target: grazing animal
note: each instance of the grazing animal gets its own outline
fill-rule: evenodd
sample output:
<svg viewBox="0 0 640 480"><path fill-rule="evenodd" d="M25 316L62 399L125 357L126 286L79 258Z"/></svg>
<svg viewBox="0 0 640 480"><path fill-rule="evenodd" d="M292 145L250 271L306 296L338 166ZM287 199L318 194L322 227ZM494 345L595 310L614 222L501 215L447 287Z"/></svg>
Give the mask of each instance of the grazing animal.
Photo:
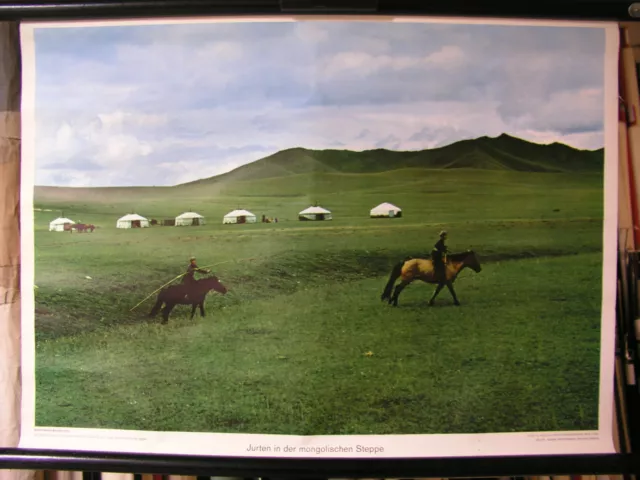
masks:
<svg viewBox="0 0 640 480"><path fill-rule="evenodd" d="M79 223L81 224L76 224L72 225L70 229L71 233L73 233L74 228L78 233L84 232L91 231L92 233L95 228L95 225L91 224L85 224Z"/></svg>
<svg viewBox="0 0 640 480"><path fill-rule="evenodd" d="M454 305L460 305L453 287L453 284L460 273L463 269L469 267L477 273L481 272L481 266L477 257L473 251L470 250L465 252L452 254L448 255L446 261L446 281L439 281L436 279L432 259L410 258L395 265L392 270L389 279L381 296L381 301L386 301L394 306L398 306L398 297L402 290L411 283L416 280L421 280L428 284L438 284L429 302L430 307L434 303L435 299L445 285L446 285L454 300ZM401 282L394 288L395 282L400 276Z"/></svg>
<svg viewBox="0 0 640 480"><path fill-rule="evenodd" d="M199 307L201 316L205 317L204 304L205 299L210 290L214 290L224 295L227 293L227 289L215 276L212 276L193 281L189 284L172 285L162 290L158 293L157 300L148 317L153 317L158 313L164 302L164 307L162 308L163 324L167 323L171 312L176 305L192 305L191 320L194 317L196 308Z"/></svg>

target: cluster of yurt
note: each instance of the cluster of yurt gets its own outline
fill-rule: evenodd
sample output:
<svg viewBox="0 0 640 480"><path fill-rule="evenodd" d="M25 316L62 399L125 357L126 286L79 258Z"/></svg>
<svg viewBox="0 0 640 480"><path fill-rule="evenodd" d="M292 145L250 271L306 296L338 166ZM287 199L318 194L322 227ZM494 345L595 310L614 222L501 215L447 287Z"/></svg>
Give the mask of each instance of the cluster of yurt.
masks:
<svg viewBox="0 0 640 480"><path fill-rule="evenodd" d="M325 208L316 204L308 207L298 213L298 219L301 221L323 221L332 220L332 212ZM370 210L370 218L398 218L402 217L402 209L388 202L384 202ZM256 215L245 209L238 209L230 212L223 217L223 224L233 224L256 223Z"/></svg>
<svg viewBox="0 0 640 480"><path fill-rule="evenodd" d="M318 205L313 205L299 212L298 217L299 221L321 221L332 220L332 211ZM144 228L150 227L151 223L148 219L136 213L130 213L118 219L115 227L121 229ZM175 221L171 220L169 224L163 221L162 225L189 226L200 226L205 225L205 217L197 212L187 211L175 217ZM222 224L241 224L256 223L257 219L255 214L245 209L236 209L224 215ZM371 209L370 218L402 218L402 209L388 202L384 202ZM49 223L49 231L55 231L60 232L69 230L76 222L66 217L59 217Z"/></svg>
<svg viewBox="0 0 640 480"><path fill-rule="evenodd" d="M205 225L205 217L195 212L189 211L182 213L173 219L169 223L165 221L161 225L182 226L198 226ZM122 228L126 229L131 228L146 228L150 227L151 223L148 219L135 213L128 214L118 219L116 226L118 228Z"/></svg>
<svg viewBox="0 0 640 480"><path fill-rule="evenodd" d="M158 223L154 220L152 221L136 213L129 213L119 218L116 222L116 228L121 229L149 228L153 224ZM188 211L179 215L170 221L170 225L181 226L198 226L205 225L205 217L195 212ZM61 232L70 230L72 226L77 223L67 217L59 217L49 223L49 231L54 231ZM169 223L161 223L164 225L169 225Z"/></svg>
<svg viewBox="0 0 640 480"><path fill-rule="evenodd" d="M299 212L299 221L315 221L332 220L332 211L317 205L313 205ZM402 217L402 209L388 202L384 202L370 210L370 218L398 218Z"/></svg>

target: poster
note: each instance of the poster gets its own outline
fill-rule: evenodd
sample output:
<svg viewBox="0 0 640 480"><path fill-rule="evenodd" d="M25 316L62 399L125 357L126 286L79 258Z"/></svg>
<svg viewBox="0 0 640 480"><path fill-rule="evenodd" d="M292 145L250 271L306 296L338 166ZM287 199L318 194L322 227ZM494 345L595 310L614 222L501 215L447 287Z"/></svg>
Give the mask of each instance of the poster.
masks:
<svg viewBox="0 0 640 480"><path fill-rule="evenodd" d="M408 18L388 19L267 17L109 22L25 23L21 31L23 53L22 282L24 397L21 447L149 453L312 458L431 457L613 452L612 428L617 205L617 25L609 24Z"/></svg>

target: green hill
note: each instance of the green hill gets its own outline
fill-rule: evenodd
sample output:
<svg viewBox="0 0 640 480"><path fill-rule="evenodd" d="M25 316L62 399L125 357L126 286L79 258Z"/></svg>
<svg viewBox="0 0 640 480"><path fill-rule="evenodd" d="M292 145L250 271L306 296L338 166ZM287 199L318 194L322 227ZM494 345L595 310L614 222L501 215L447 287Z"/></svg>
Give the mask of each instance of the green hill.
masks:
<svg viewBox="0 0 640 480"><path fill-rule="evenodd" d="M410 168L437 169L452 169L456 168L542 172L597 172L603 169L604 150L579 150L566 145L557 143L546 145L531 142L502 133L498 138L485 136L474 139L459 141L443 147L418 151L393 151L385 149L358 151L329 149L325 150L314 150L302 148L294 148L283 150L224 174L187 183L182 185L197 185L236 181L253 180L311 173L375 173Z"/></svg>
<svg viewBox="0 0 640 480"><path fill-rule="evenodd" d="M109 204L115 210L129 210L163 204L170 199L185 208L198 199L211 203L214 198L247 197L255 196L304 197L304 203L311 201L308 197L338 191L365 190L372 192L396 191L400 183L407 188L424 188L418 183L429 181L456 170L475 173L471 176L465 174L466 183L485 178L480 172L493 176L527 172L531 174L558 173L602 173L604 161L603 150L579 150L563 144L540 145L504 134L497 137L482 137L457 142L443 147L418 151L394 151L383 149L359 151L327 149L317 150L294 148L284 150L242 166L224 174L174 186L160 187L64 187L35 186L35 201L37 205L88 209L89 205Z"/></svg>

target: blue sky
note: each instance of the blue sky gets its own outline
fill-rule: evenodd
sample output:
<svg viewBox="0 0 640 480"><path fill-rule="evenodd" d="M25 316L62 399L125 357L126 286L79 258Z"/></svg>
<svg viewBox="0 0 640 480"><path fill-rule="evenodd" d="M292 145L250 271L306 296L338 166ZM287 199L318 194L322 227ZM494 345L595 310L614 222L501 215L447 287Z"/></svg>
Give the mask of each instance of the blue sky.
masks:
<svg viewBox="0 0 640 480"><path fill-rule="evenodd" d="M380 148L411 150L436 147L466 138L507 133L543 143L558 141L580 148L602 148L605 31L597 28L407 23L306 21L302 22L227 23L36 28L36 185L74 186L171 185L220 174L288 147L365 149Z"/></svg>

